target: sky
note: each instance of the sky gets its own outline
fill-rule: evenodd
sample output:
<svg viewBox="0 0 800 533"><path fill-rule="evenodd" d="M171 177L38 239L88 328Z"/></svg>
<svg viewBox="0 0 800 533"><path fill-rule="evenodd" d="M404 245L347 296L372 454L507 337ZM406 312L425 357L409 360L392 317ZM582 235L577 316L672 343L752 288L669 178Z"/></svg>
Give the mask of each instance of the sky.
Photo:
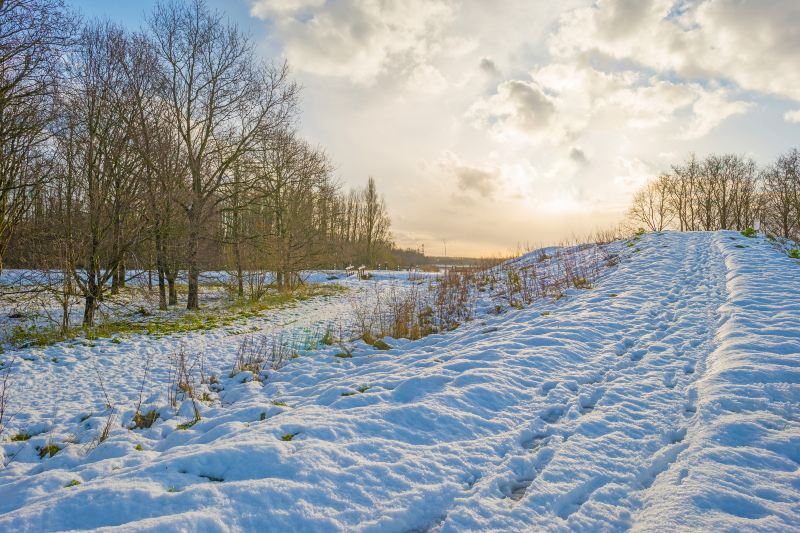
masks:
<svg viewBox="0 0 800 533"><path fill-rule="evenodd" d="M615 226L622 219L632 193L646 181L685 159L689 153L733 152L765 164L800 143L800 0L359 0L207 0L253 37L261 54L276 61L287 59L302 90L301 134L328 152L343 187L360 186L372 175L386 198L396 243L436 255L502 255L526 247L553 243ZM110 18L131 27L138 26L155 1L66 0L86 16Z"/></svg>

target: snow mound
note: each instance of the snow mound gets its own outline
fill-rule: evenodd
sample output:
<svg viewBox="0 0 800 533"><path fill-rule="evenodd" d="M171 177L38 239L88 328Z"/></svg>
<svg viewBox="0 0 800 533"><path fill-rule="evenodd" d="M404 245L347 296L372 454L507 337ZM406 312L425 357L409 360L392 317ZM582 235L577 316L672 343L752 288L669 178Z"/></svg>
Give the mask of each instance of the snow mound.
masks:
<svg viewBox="0 0 800 533"><path fill-rule="evenodd" d="M570 289L561 299L478 319L454 331L413 342L387 339L393 349L381 352L361 344L349 358L336 357L335 346L295 360L261 383L239 375L221 380L220 403L204 409L202 421L183 430L167 413L146 430L115 429L104 443L91 449L70 444L48 459L37 459L34 450L48 442L46 429L26 442L2 443L7 465L0 473L0 530L48 531L122 526L126 530L390 531L541 530L788 530L800 528L800 299L800 266L762 238L749 239L733 232L647 234L632 246L612 245L622 260L588 289Z"/></svg>

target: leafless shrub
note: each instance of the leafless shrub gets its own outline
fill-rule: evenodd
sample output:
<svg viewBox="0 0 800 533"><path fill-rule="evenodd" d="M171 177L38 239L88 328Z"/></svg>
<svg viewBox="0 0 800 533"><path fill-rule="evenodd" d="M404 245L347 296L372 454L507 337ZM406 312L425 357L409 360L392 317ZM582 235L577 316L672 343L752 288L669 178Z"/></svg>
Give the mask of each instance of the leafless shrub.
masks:
<svg viewBox="0 0 800 533"><path fill-rule="evenodd" d="M0 437L1 437L7 425L13 417L8 411L10 403L10 393L12 384L10 378L15 361L13 358L11 361L0 367Z"/></svg>
<svg viewBox="0 0 800 533"><path fill-rule="evenodd" d="M608 247L602 244L584 244L595 239L574 239L574 240L551 249L541 250L527 260L519 259L508 261L488 271L478 273L478 286L483 290L488 287L496 298L506 302L510 307L521 308L545 297L560 298L569 288L590 289L603 270L618 263L618 257L608 251Z"/></svg>
<svg viewBox="0 0 800 533"><path fill-rule="evenodd" d="M112 427L116 419L116 413L114 409L110 410L110 411L97 442L97 446L98 445L104 442L108 437L110 433Z"/></svg>
<svg viewBox="0 0 800 533"><path fill-rule="evenodd" d="M434 283L432 289L434 297L434 320L432 326L441 331L447 331L453 329L459 325L472 319L475 305L477 280L475 268L451 269ZM420 316L420 326L425 328L424 316Z"/></svg>
<svg viewBox="0 0 800 533"><path fill-rule="evenodd" d="M92 364L98 378L98 382L105 399L105 405L108 415L100 434L96 440L89 444L89 450L94 449L107 439L116 419L116 409L108 394L108 392L105 386L103 376L99 368L94 360L92 360Z"/></svg>
<svg viewBox="0 0 800 533"><path fill-rule="evenodd" d="M243 339L237 352L237 356L230 374L232 376L244 371L249 371L255 376L259 376L268 357L268 340L263 336L258 342L252 335L247 335Z"/></svg>
<svg viewBox="0 0 800 533"><path fill-rule="evenodd" d="M134 427L139 428L150 428L158 416L157 411L153 410L143 414L141 411L144 390L152 359L152 352L148 352L148 355L145 361L143 369L143 374L140 386L139 395L133 418Z"/></svg>
<svg viewBox="0 0 800 533"><path fill-rule="evenodd" d="M376 284L374 298L363 299L356 303L354 310L354 324L355 336L373 345L383 337L418 339L435 332L451 330L472 318L477 290L477 280L474 269L450 269L437 278L429 280L429 284L414 284L410 286L393 286L381 289Z"/></svg>
<svg viewBox="0 0 800 533"><path fill-rule="evenodd" d="M167 396L169 404L173 407L177 407L178 401L182 401L187 398L191 400L194 413L194 420L199 421L201 419L195 396L194 378L194 374L200 365L201 358L197 357L190 362L185 350L182 346L177 353L173 355L170 368L168 372L168 389Z"/></svg>
<svg viewBox="0 0 800 533"><path fill-rule="evenodd" d="M295 340L282 335L272 336L263 336L259 338L249 335L242 340L230 375L232 376L244 371L249 371L259 380L265 369L278 370L297 354L297 348ZM304 348L313 347L318 341L317 337L303 339L302 344Z"/></svg>

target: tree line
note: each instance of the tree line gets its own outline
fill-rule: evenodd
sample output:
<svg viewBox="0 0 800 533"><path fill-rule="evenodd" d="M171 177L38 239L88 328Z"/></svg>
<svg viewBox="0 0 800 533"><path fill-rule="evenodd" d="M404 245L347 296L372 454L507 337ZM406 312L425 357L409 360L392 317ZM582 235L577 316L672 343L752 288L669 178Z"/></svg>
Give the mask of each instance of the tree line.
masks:
<svg viewBox="0 0 800 533"><path fill-rule="evenodd" d="M752 159L733 154L712 154L700 160L693 153L683 163L672 166L670 170L647 182L634 196L629 212L629 219L651 231L674 229L685 231L744 230L751 227L758 227L767 235L796 241L800 239L800 151L792 148L772 163L760 169Z"/></svg>
<svg viewBox="0 0 800 533"><path fill-rule="evenodd" d="M220 13L209 8L203 0L160 0L141 28L130 32L106 20L81 21L58 0L0 0L0 265L62 271L64 291L79 295L84 301L84 325L93 325L95 312L106 291L117 292L133 269L156 272L161 310L178 303L176 284L184 274L188 285L186 308L197 309L201 270L227 270L237 279L239 295L244 295L247 280L271 278L283 289L301 282L300 271L311 268L365 264L371 266L387 260L392 246L387 209L371 177L363 189L342 191L333 176L334 167L324 150L302 139L296 130L300 88L291 78L287 63L264 61L256 54L253 41Z"/></svg>

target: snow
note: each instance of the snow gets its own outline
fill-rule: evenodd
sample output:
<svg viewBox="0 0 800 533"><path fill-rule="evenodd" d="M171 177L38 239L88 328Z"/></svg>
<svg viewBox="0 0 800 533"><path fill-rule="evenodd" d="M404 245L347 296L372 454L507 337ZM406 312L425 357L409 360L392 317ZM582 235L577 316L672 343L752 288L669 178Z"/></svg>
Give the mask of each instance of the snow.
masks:
<svg viewBox="0 0 800 533"><path fill-rule="evenodd" d="M311 301L226 328L172 338L133 336L119 344L98 340L93 347L72 343L5 354L26 357L14 375L17 414L9 434L23 430L33 435L29 441L0 443L6 466L0 470L0 530L43 531L116 527L140 531L306 530L313 531L626 530L792 530L800 527L800 270L798 264L764 238L746 238L734 232L681 233L645 234L633 246L610 245L622 258L587 290L571 289L564 297L496 315L485 313L454 331L414 341L386 339L392 349L382 352L359 342L350 358L338 358L336 345L303 353L260 384L245 372L228 377L240 337L251 330L290 334L345 315L352 294ZM202 420L188 429L176 429L190 415L185 405L177 414L163 405L164 362L180 343L191 353L203 353L206 365L221 377L212 404L202 404ZM144 396L163 415L149 429L129 430L121 426L138 397L144 357L157 358ZM122 418L102 444L92 445L105 420L95 365ZM53 441L64 449L42 460L35 449ZM537 253L519 261L536 261Z"/></svg>

